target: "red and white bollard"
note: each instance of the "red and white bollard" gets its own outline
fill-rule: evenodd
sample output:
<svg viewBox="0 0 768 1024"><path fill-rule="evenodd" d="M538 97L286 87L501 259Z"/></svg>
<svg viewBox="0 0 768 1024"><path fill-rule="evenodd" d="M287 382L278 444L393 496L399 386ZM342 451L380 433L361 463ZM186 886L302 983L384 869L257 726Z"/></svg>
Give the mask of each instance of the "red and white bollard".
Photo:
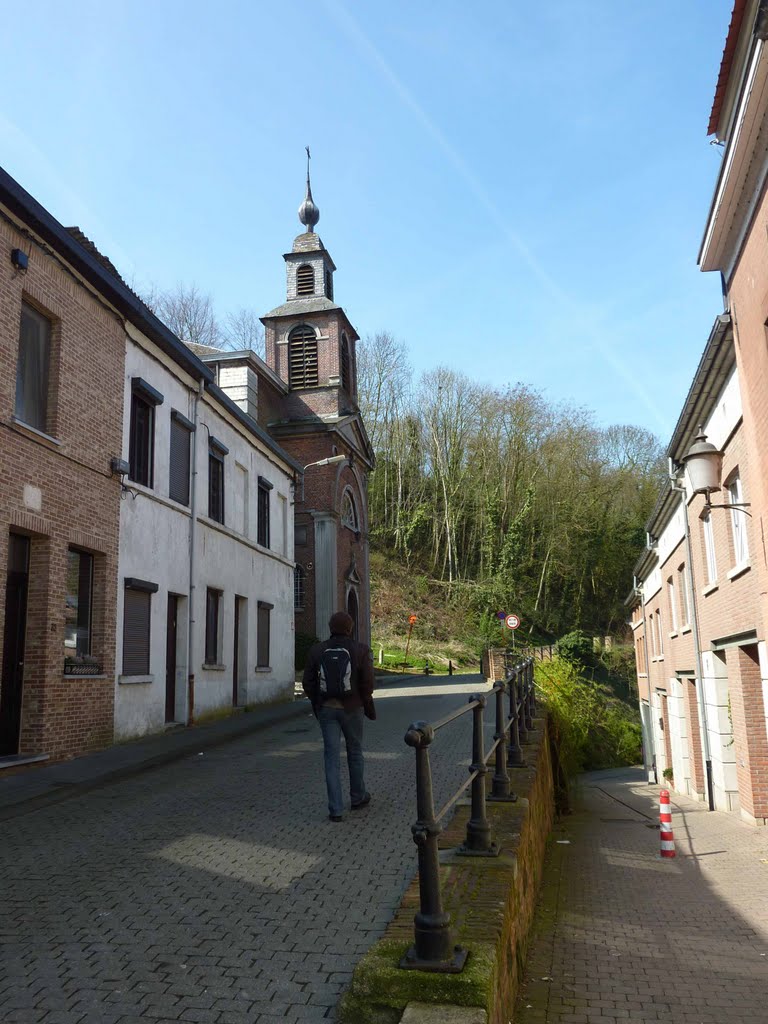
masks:
<svg viewBox="0 0 768 1024"><path fill-rule="evenodd" d="M674 858L676 854L672 824L670 800L670 795L668 790L661 790L659 799L660 801L660 856L663 858Z"/></svg>

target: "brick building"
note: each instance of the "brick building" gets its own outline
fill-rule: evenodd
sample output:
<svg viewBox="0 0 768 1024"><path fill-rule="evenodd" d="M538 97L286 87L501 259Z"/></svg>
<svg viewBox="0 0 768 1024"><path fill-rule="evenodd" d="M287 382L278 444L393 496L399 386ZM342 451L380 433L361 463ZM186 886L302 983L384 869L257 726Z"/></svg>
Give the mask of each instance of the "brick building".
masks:
<svg viewBox="0 0 768 1024"><path fill-rule="evenodd" d="M125 284L114 267L78 229L66 229L0 169L0 569L5 585L0 591L0 767L47 758L60 759L189 720L192 715L292 695L294 683L292 491L302 469L258 422L216 384L214 370L166 328ZM264 391L282 395L283 384L265 369Z"/></svg>
<svg viewBox="0 0 768 1024"><path fill-rule="evenodd" d="M287 275L286 301L261 318L265 328L265 361L250 351L202 354L206 363L214 368L219 385L260 423L305 470L296 486L294 511L295 571L295 620L297 633L324 639L332 612L345 608L352 616L357 637L370 643L369 537L367 507L367 478L374 465L374 457L357 402L356 344L358 335L341 306L334 301L334 262L314 229L319 217L308 179L306 196L298 215L306 230L295 238L290 252L284 255Z"/></svg>
<svg viewBox="0 0 768 1024"><path fill-rule="evenodd" d="M670 486L664 489L648 525L649 543L636 568L636 587L629 599L636 650L647 765L671 770L676 790L710 797L718 808L737 811L754 824L768 824L768 654L766 647L768 616L768 560L764 541L768 503L768 179L768 7L759 0L735 0L708 128L724 151L698 259L702 270L721 273L725 309L717 319L668 450L673 478L685 486L684 499ZM690 476L681 471L701 424L708 440L723 457L717 488L708 495L691 493ZM690 529L690 552L685 536L686 518Z"/></svg>

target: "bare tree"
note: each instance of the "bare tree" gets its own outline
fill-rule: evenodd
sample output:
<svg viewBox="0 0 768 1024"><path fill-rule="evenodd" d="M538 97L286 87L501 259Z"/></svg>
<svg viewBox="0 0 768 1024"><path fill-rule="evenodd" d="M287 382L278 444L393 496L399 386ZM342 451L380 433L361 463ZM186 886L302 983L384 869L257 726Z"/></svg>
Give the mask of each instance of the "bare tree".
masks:
<svg viewBox="0 0 768 1024"><path fill-rule="evenodd" d="M156 316L181 340L185 342L219 348L224 347L225 342L216 317L210 295L202 292L195 284L187 285L179 283L175 288L163 291L153 287L143 300Z"/></svg>
<svg viewBox="0 0 768 1024"><path fill-rule="evenodd" d="M242 307L238 310L227 314L224 319L223 336L226 347L235 350L250 350L255 352L263 358L265 350L264 335L264 330L257 313L254 309Z"/></svg>

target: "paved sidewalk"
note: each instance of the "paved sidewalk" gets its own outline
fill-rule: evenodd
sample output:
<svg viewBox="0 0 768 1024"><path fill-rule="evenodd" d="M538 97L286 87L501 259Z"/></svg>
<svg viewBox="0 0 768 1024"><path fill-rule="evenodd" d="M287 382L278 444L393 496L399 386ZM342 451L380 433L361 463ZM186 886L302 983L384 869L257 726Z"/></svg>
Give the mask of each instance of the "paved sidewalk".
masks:
<svg viewBox="0 0 768 1024"><path fill-rule="evenodd" d="M585 774L577 794L574 814L561 820L554 832L515 1024L607 1024L612 1021L688 1024L764 1024L768 1019L768 832L743 823L737 816L708 811L704 805L673 794L672 808L677 857L665 861L659 857L658 819L658 788L645 784L642 770Z"/></svg>

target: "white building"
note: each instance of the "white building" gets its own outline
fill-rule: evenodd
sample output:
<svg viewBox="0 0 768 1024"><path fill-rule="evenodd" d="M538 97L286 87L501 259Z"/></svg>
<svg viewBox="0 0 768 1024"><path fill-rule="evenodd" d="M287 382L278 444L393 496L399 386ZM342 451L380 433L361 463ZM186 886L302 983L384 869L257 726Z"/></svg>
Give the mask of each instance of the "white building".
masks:
<svg viewBox="0 0 768 1024"><path fill-rule="evenodd" d="M190 351L168 353L128 322L124 391L123 454L124 489L120 522L117 638L114 721L116 739L135 737L236 707L288 697L294 687L294 581L292 488L298 466L268 434L215 384L211 370Z"/></svg>

